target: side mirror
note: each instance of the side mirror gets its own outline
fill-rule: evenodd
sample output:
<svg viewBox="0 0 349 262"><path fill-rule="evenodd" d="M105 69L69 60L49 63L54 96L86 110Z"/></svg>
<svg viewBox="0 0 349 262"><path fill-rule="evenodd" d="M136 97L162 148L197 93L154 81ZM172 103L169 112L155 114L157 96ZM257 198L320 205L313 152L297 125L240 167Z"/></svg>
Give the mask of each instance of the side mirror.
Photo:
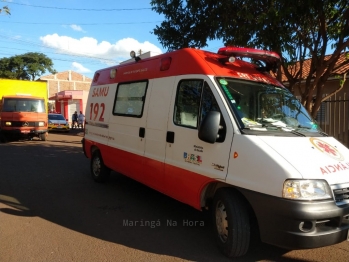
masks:
<svg viewBox="0 0 349 262"><path fill-rule="evenodd" d="M220 120L220 113L216 111L209 111L203 120L199 128L198 136L200 140L207 142L212 144L216 142L218 135Z"/></svg>

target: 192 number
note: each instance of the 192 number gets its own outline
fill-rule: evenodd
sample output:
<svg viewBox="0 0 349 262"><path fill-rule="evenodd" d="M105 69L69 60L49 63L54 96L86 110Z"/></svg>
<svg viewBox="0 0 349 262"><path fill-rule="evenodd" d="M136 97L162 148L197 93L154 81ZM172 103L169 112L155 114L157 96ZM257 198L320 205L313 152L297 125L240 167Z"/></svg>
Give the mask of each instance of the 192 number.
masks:
<svg viewBox="0 0 349 262"><path fill-rule="evenodd" d="M104 117L105 105L104 103L98 104L100 103L91 103L90 106L90 120L96 121L97 117L99 116L99 117L98 121L103 122L104 122ZM101 110L101 114L100 112Z"/></svg>

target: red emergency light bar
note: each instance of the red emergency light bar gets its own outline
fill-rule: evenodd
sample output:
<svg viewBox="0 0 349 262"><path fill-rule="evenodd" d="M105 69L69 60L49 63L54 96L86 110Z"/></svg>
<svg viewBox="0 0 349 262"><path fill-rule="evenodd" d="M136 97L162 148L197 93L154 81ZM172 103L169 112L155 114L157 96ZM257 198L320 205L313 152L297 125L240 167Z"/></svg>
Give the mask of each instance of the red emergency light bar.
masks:
<svg viewBox="0 0 349 262"><path fill-rule="evenodd" d="M265 64L265 70L276 70L281 60L280 56L277 53L269 51L250 48L228 47L223 47L218 50L218 54L230 57L245 57L260 61L263 61Z"/></svg>

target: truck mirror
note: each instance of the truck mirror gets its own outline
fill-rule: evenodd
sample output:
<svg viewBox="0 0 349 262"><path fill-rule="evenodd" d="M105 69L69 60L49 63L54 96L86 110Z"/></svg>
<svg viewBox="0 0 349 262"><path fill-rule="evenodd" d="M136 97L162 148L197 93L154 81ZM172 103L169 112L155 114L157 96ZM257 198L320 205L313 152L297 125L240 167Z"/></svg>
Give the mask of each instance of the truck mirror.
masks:
<svg viewBox="0 0 349 262"><path fill-rule="evenodd" d="M198 135L199 139L208 143L212 144L216 142L218 135L220 120L220 113L216 111L209 111L202 121L200 126L199 129Z"/></svg>

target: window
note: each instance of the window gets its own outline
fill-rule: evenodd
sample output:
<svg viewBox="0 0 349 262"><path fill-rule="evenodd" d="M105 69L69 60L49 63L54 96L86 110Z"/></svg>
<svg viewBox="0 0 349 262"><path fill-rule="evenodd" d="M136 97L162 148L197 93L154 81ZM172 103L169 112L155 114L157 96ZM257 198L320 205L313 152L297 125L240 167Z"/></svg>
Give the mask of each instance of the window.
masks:
<svg viewBox="0 0 349 262"><path fill-rule="evenodd" d="M317 133L321 130L314 121L302 104L296 99L290 91L285 88L264 83L233 79L235 78L217 78L218 83L229 104L232 111L244 132L250 132L247 130L253 130L253 135L256 132L288 132L295 130L303 133L308 132Z"/></svg>
<svg viewBox="0 0 349 262"><path fill-rule="evenodd" d="M209 111L216 111L221 113L217 102L207 82L200 80L184 80L179 83L177 91L177 95L176 99L174 117L174 124L190 128L198 128L201 122ZM226 126L223 118L221 114L221 122L220 124L222 127L219 132L219 137L216 142L223 142L225 138Z"/></svg>
<svg viewBox="0 0 349 262"><path fill-rule="evenodd" d="M199 109L200 103L200 99L202 90L203 80L186 80L180 82L178 87L177 92L175 107L174 122L176 125L180 125L193 128L197 128L198 124Z"/></svg>
<svg viewBox="0 0 349 262"><path fill-rule="evenodd" d="M31 112L44 113L46 112L45 105L45 101L40 99L41 100L29 98L5 98L3 108L2 107L3 112Z"/></svg>
<svg viewBox="0 0 349 262"><path fill-rule="evenodd" d="M209 111L216 111L220 112L220 110L215 98L210 88L206 81L204 84L201 106L201 111L200 124Z"/></svg>
<svg viewBox="0 0 349 262"><path fill-rule="evenodd" d="M54 114L56 115L50 114L48 116L49 120L65 120L64 116L59 114Z"/></svg>
<svg viewBox="0 0 349 262"><path fill-rule="evenodd" d="M142 82L138 82L119 84L116 95L116 98L114 103L113 114L118 115L136 117L142 117L147 86L148 82L143 80Z"/></svg>

